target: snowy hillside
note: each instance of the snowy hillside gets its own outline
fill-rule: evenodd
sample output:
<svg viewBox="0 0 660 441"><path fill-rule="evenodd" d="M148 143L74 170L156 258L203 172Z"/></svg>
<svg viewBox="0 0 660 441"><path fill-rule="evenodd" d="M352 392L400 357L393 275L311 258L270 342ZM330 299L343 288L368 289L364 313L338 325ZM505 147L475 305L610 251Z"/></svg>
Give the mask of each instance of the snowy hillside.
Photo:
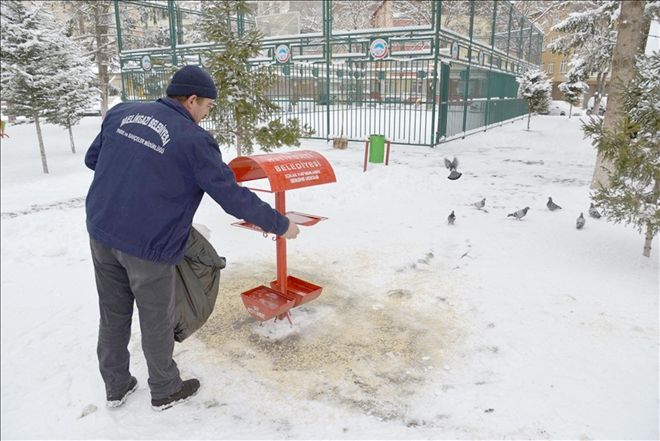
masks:
<svg viewBox="0 0 660 441"><path fill-rule="evenodd" d="M184 378L199 377L203 387L191 401L159 414L151 410L137 316L133 324L131 371L139 380L139 389L120 409L108 410L96 359L98 316L93 271L85 227L84 198L93 175L83 164L83 154L100 127L100 118L85 118L74 130L79 152L72 155L65 130L46 124L44 134L51 175L42 175L34 125L10 126L1 148L1 307L2 345L1 370L2 438L95 439L274 439L303 438L360 439L496 438L575 439L658 439L658 343L659 243L656 237L650 259L642 257L643 237L632 229L588 217L589 189L596 152L583 138L578 117L533 117L529 133L524 119L434 148L393 146L390 166L372 164L362 173L363 145L352 142L347 150L334 150L324 141L304 141L302 147L319 151L334 165L338 183L287 192L287 209L327 216L328 220L303 230L288 246L290 273L325 287L318 300L292 311L293 327L285 322L259 324L248 317L239 293L275 278L275 247L272 239L230 225L234 220L206 197L194 221L210 228L212 244L227 259L215 312L205 327L189 340L175 346L175 357ZM443 158L457 157L462 178L450 182ZM527 205L531 209L520 222L506 215ZM550 212L545 205L549 196L564 209ZM588 218L583 230L574 228L580 211ZM457 224L447 226L447 216L454 209ZM486 197L484 211L470 205ZM223 150L227 162L234 154Z"/></svg>

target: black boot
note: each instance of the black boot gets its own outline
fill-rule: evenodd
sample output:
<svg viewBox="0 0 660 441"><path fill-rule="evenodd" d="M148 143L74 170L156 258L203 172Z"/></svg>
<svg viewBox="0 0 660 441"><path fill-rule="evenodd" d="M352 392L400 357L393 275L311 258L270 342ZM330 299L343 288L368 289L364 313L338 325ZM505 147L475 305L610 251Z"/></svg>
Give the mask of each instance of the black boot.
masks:
<svg viewBox="0 0 660 441"><path fill-rule="evenodd" d="M196 379L190 379L183 382L183 386L179 391L174 393L167 397L159 399L151 399L152 408L156 411L162 411L178 404L185 402L197 392L200 386L200 382Z"/></svg>
<svg viewBox="0 0 660 441"><path fill-rule="evenodd" d="M107 395L107 407L114 408L121 406L126 400L127 396L134 392L137 388L138 383L136 377L130 376L129 382L125 391L121 394Z"/></svg>

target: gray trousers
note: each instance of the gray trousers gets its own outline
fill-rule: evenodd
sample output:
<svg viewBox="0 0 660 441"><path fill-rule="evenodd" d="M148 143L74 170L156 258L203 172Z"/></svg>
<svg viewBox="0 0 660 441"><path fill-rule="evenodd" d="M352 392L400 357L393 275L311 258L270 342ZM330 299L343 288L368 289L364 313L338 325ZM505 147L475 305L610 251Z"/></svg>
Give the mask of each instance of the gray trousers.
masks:
<svg viewBox="0 0 660 441"><path fill-rule="evenodd" d="M142 348L146 359L149 376L148 382L151 392L152 399L164 398L180 390L183 384L177 366L172 357L174 345L175 265L147 261L106 246L90 237L90 242L100 307L100 320L97 351L101 375L105 383L107 394L120 394L124 392L130 378L128 345L130 337L134 301L137 305L142 337Z"/></svg>

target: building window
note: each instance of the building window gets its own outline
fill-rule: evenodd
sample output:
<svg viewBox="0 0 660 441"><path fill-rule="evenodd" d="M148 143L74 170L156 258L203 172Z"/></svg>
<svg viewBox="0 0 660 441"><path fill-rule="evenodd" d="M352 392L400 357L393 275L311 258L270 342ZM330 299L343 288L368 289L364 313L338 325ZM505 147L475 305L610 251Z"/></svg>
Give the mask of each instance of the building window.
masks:
<svg viewBox="0 0 660 441"><path fill-rule="evenodd" d="M554 63L548 63L547 72L547 73L552 74L554 73Z"/></svg>
<svg viewBox="0 0 660 441"><path fill-rule="evenodd" d="M560 73L565 74L567 71L567 67L568 63L566 60L562 60L560 66Z"/></svg>

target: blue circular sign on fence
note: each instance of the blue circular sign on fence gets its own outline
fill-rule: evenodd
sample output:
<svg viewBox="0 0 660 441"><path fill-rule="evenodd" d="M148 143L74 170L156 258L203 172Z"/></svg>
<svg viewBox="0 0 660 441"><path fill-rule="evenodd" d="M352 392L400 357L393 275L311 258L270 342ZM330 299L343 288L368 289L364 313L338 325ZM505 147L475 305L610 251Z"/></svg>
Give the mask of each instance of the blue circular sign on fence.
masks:
<svg viewBox="0 0 660 441"><path fill-rule="evenodd" d="M152 67L152 63L151 59L149 55L144 55L141 59L141 65L144 71L150 71Z"/></svg>
<svg viewBox="0 0 660 441"><path fill-rule="evenodd" d="M371 57L377 60L385 59L389 53L389 45L386 39L381 38L377 38L372 40L369 48Z"/></svg>
<svg viewBox="0 0 660 441"><path fill-rule="evenodd" d="M277 62L282 63L287 63L291 58L291 52L289 46L284 44L283 44L276 46L275 53L275 57Z"/></svg>
<svg viewBox="0 0 660 441"><path fill-rule="evenodd" d="M459 46L457 42L453 42L451 48L451 54L452 58L457 59L459 58Z"/></svg>

